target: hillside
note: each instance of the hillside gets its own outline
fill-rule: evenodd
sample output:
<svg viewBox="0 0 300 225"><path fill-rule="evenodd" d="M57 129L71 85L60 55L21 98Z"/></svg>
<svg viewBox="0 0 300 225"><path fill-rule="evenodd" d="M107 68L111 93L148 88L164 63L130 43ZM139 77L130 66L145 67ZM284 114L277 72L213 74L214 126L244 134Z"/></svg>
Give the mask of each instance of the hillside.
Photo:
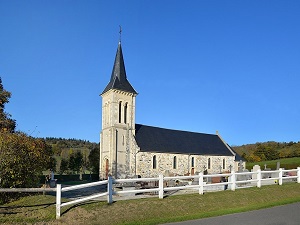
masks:
<svg viewBox="0 0 300 225"><path fill-rule="evenodd" d="M258 142L254 144L248 144L240 146L232 146L232 147L238 154L244 158L249 162L257 162L269 160L274 160L284 158L300 157L300 142L278 142L270 141L268 142Z"/></svg>
<svg viewBox="0 0 300 225"><path fill-rule="evenodd" d="M50 145L52 147L54 154L53 156L56 161L56 166L55 171L59 172L61 169L61 164L62 160L66 161L66 162L70 160L70 156L81 155L82 161L80 167L83 167L84 170L93 170L98 171L98 169L96 169L99 164L98 160L99 156L99 143L90 142L85 140L75 139L69 139L49 137L45 138L46 143Z"/></svg>

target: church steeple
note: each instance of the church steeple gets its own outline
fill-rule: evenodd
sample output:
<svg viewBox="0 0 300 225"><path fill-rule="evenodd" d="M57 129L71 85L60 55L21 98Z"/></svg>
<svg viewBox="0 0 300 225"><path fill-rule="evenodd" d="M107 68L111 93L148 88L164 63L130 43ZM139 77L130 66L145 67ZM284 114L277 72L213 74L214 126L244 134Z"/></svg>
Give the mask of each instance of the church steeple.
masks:
<svg viewBox="0 0 300 225"><path fill-rule="evenodd" d="M130 93L137 94L137 93L127 79L125 67L122 50L121 43L122 42L119 42L117 51L116 55L112 72L110 81L102 93L103 94L108 91L112 89L115 89L128 92Z"/></svg>
<svg viewBox="0 0 300 225"><path fill-rule="evenodd" d="M111 76L110 81L104 90L101 95L102 99L102 125L100 151L100 177L105 178L110 174L116 178L125 178L126 172L133 168L134 168L132 158L133 153L131 152L133 148L130 146L134 146L135 122L135 100L137 93L127 79L126 74L124 61L122 52L121 43L119 42Z"/></svg>

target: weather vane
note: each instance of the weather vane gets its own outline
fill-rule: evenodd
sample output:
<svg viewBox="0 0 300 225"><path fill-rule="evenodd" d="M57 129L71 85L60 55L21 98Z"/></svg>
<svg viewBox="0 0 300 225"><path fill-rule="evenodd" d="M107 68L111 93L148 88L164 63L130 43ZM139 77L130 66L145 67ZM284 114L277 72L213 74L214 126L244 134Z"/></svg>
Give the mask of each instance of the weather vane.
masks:
<svg viewBox="0 0 300 225"><path fill-rule="evenodd" d="M119 42L121 42L121 37L122 29L121 25L119 25Z"/></svg>

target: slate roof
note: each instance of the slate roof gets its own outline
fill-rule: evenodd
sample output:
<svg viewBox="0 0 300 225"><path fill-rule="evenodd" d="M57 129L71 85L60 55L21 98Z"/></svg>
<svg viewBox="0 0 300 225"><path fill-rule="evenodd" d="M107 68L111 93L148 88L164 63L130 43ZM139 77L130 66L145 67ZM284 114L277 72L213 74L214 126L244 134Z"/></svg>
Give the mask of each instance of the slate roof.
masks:
<svg viewBox="0 0 300 225"><path fill-rule="evenodd" d="M136 133L136 140L139 147L142 152L172 153L186 154L205 155L213 155L228 156L232 156L233 154L228 148L229 146L222 141L218 135L199 133L184 131L167 129L137 124L135 125Z"/></svg>
<svg viewBox="0 0 300 225"><path fill-rule="evenodd" d="M115 89L125 91L131 93L137 94L137 93L127 79L124 61L122 51L121 43L119 42L117 51L116 55L112 72L110 81L102 93L103 94L108 91L112 89Z"/></svg>

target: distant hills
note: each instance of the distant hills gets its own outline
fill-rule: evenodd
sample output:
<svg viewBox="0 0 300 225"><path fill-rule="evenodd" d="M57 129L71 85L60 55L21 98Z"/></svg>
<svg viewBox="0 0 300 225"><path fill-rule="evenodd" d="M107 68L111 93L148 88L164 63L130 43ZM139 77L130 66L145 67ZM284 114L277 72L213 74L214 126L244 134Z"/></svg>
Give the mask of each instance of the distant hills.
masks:
<svg viewBox="0 0 300 225"><path fill-rule="evenodd" d="M268 142L258 142L254 144L248 144L240 146L231 146L237 153L249 162L257 162L269 160L274 160L284 158L300 157L300 142L278 142L270 141Z"/></svg>
<svg viewBox="0 0 300 225"><path fill-rule="evenodd" d="M75 156L76 154L80 153L82 160L80 167L82 167L88 170L92 170L97 173L99 165L99 156L100 148L99 143L92 142L84 140L76 139L70 139L50 137L43 138L48 145L52 147L54 154L53 156L56 166L54 167L57 172L62 170L61 165L62 161L68 162L71 156Z"/></svg>

